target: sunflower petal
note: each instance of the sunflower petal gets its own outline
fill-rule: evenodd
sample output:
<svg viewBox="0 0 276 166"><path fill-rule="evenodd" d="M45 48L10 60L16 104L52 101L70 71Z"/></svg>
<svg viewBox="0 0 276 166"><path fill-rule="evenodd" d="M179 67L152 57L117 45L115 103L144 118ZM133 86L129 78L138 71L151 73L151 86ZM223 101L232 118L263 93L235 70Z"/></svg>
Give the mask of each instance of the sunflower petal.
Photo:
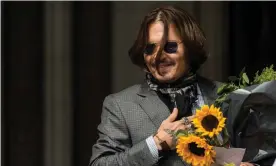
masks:
<svg viewBox="0 0 276 166"><path fill-rule="evenodd" d="M212 151L212 146L208 145L208 144L205 139L199 137L194 135L190 135L186 137L182 137L178 139L177 146L176 145L178 155L185 161L189 164L193 165L194 166L201 166L209 165L212 163L214 163L213 159L215 156L213 152ZM204 156L199 156L191 152L188 147L189 143L196 143L197 145L197 147L204 148L204 152L205 150Z"/></svg>

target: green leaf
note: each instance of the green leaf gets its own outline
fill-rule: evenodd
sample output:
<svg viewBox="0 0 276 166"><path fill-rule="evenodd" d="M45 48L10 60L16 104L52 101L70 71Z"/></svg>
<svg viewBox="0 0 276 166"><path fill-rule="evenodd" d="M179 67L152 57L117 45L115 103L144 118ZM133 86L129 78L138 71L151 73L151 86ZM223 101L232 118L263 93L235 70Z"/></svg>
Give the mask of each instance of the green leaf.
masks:
<svg viewBox="0 0 276 166"><path fill-rule="evenodd" d="M218 102L222 102L226 99L227 95L228 94L224 94L224 95L218 97L216 101Z"/></svg>
<svg viewBox="0 0 276 166"><path fill-rule="evenodd" d="M249 84L249 79L246 73L243 73L242 77L245 82L245 83Z"/></svg>
<svg viewBox="0 0 276 166"><path fill-rule="evenodd" d="M188 131L186 130L180 130L176 131L174 135L177 137L186 136L188 136Z"/></svg>
<svg viewBox="0 0 276 166"><path fill-rule="evenodd" d="M230 84L227 84L229 85L225 88L225 92L228 93L232 92L240 87L237 86L233 83Z"/></svg>
<svg viewBox="0 0 276 166"><path fill-rule="evenodd" d="M245 66L241 71L239 75L240 79L242 77L244 72L245 72Z"/></svg>
<svg viewBox="0 0 276 166"><path fill-rule="evenodd" d="M224 139L223 145L227 147L227 145L229 141L229 137L230 137L228 132L226 128L223 128L223 141Z"/></svg>
<svg viewBox="0 0 276 166"><path fill-rule="evenodd" d="M217 107L221 107L222 104L225 100L226 102L226 99L228 95L229 94L224 93L226 94L224 94L220 96L215 100L214 105Z"/></svg>
<svg viewBox="0 0 276 166"><path fill-rule="evenodd" d="M224 92L225 88L229 85L228 84L224 84L220 86L217 90L217 94L220 95Z"/></svg>
<svg viewBox="0 0 276 166"><path fill-rule="evenodd" d="M272 68L275 66L271 65L270 67L267 67L262 70L261 74L260 75L258 70L255 74L255 75L254 79L252 83L253 84L259 84L269 81L276 80L276 71Z"/></svg>
<svg viewBox="0 0 276 166"><path fill-rule="evenodd" d="M235 166L235 164L233 163L224 163L224 165L222 166Z"/></svg>

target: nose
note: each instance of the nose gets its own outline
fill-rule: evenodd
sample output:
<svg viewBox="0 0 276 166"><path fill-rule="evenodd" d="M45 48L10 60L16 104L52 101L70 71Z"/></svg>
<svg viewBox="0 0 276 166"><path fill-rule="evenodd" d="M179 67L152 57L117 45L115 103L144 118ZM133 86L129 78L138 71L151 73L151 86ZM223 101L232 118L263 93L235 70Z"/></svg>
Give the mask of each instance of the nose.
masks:
<svg viewBox="0 0 276 166"><path fill-rule="evenodd" d="M159 55L157 51L151 58L151 64L156 67L156 64L157 66L159 62L160 63L164 58L165 60L165 55L166 57L165 53L166 54L163 50L161 53L160 51Z"/></svg>
<svg viewBox="0 0 276 166"><path fill-rule="evenodd" d="M163 49L160 53L159 51L159 47L154 54L152 56L152 63L153 61L155 65L156 63L156 62L160 61L165 58L166 54Z"/></svg>

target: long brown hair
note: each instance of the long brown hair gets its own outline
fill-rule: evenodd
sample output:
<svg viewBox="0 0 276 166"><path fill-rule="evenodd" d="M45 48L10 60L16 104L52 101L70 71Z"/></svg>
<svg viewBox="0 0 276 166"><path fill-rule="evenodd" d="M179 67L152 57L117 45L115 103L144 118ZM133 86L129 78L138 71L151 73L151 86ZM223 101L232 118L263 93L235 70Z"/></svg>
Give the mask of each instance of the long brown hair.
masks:
<svg viewBox="0 0 276 166"><path fill-rule="evenodd" d="M206 39L204 33L194 18L184 10L180 8L173 6L164 6L166 7L157 8L153 10L145 16L141 25L137 38L132 46L129 51L129 56L133 64L137 65L142 68L146 68L143 55L145 47L148 41L148 33L149 25L154 22L159 21L163 22L164 26L164 34L162 38L162 42L160 44L160 48L156 56L161 56L165 43L167 42L168 32L168 28L170 24L174 24L182 40L185 47L185 54L192 71L196 72L201 65L207 60Z"/></svg>

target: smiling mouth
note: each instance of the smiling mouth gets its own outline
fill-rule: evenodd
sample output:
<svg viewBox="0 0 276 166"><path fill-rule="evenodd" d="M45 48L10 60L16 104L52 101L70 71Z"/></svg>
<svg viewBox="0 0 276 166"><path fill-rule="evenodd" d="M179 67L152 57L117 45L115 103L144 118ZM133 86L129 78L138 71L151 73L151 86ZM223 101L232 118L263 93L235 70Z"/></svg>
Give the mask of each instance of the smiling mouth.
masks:
<svg viewBox="0 0 276 166"><path fill-rule="evenodd" d="M157 72L161 75L163 75L171 71L171 70L174 65L173 63L159 63L156 67Z"/></svg>
<svg viewBox="0 0 276 166"><path fill-rule="evenodd" d="M160 63L156 66L159 68L164 68L168 67L173 66L173 63Z"/></svg>
<svg viewBox="0 0 276 166"><path fill-rule="evenodd" d="M159 60L161 61L157 61L157 62L152 64L152 67L160 74L158 75L163 75L169 72L175 64L175 62L168 60Z"/></svg>
<svg viewBox="0 0 276 166"><path fill-rule="evenodd" d="M165 68L170 67L174 65L174 63L170 61L162 61L156 64L158 65L155 67L160 68Z"/></svg>

